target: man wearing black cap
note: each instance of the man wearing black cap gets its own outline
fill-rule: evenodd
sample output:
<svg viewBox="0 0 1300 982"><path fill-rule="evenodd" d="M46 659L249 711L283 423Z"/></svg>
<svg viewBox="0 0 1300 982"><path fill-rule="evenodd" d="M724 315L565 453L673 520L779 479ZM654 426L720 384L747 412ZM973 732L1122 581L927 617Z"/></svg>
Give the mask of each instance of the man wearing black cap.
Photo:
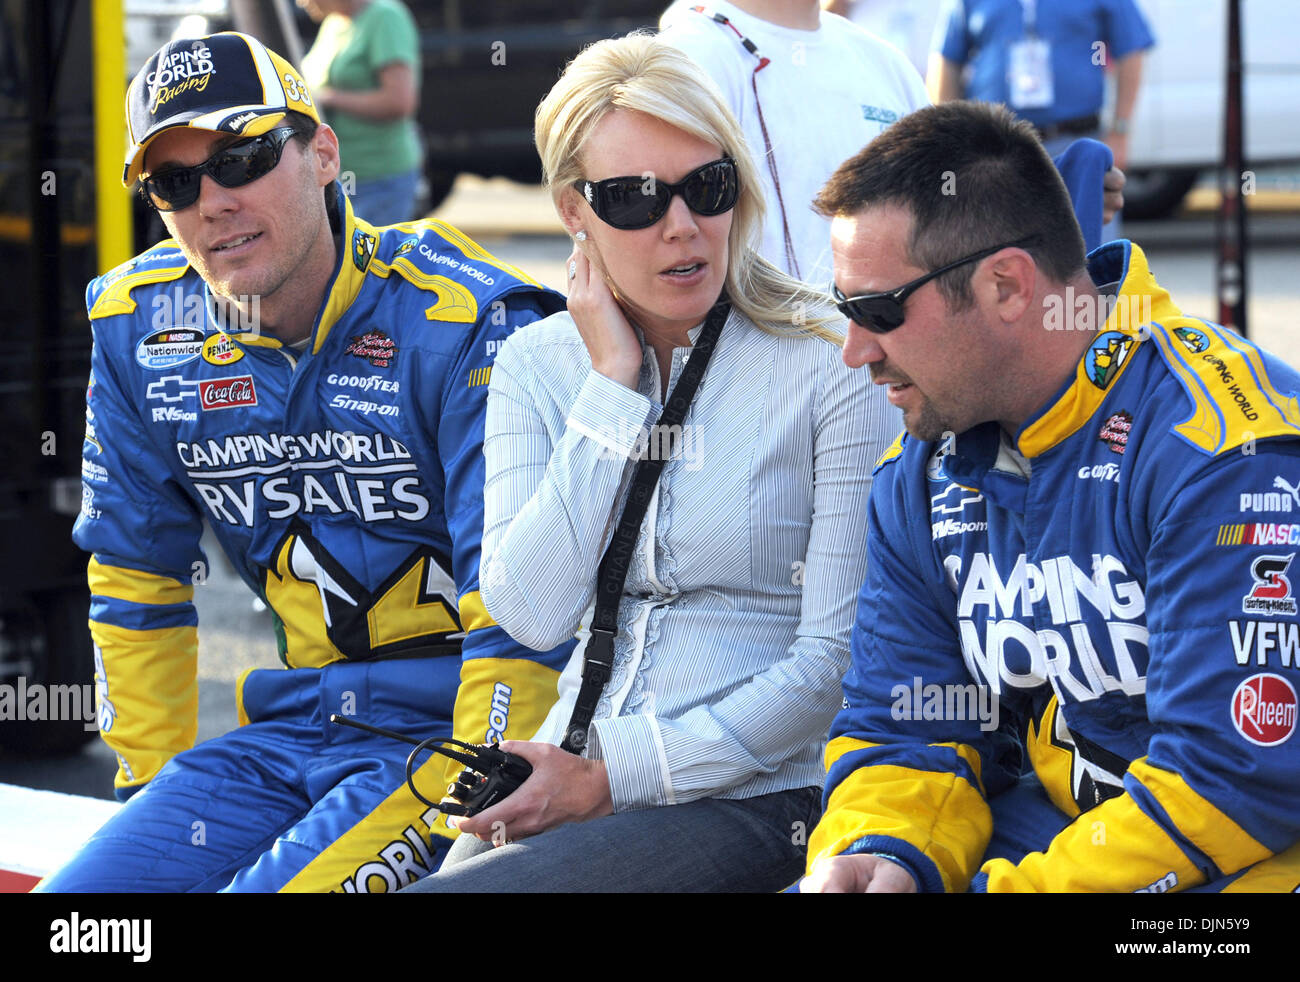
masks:
<svg viewBox="0 0 1300 982"><path fill-rule="evenodd" d="M472 742L529 736L546 714L570 645L545 654L518 647L486 615L477 588L482 509L483 416L495 347L516 328L563 307L563 299L434 220L376 229L354 215L338 184L339 148L295 68L248 36L229 33L171 42L154 55L131 84L126 104L131 139L123 183L136 181L173 237L90 284L86 298L95 338L83 455L83 508L73 536L88 552L100 730L118 756L117 795L132 800L43 888L50 891L393 890L437 868L452 833L404 784L405 744L328 723L336 713L421 738L453 733ZM283 670L253 670L239 681L240 728L195 748L197 629L192 593L206 566L198 544L204 517L240 574L272 610ZM439 798L449 769L437 758L415 772L424 797Z"/></svg>

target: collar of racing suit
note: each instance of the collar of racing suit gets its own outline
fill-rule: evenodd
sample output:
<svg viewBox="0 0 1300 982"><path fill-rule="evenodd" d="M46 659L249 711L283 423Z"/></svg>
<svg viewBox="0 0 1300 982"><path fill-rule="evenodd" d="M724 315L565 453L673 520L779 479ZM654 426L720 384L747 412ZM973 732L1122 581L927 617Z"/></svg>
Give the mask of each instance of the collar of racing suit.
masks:
<svg viewBox="0 0 1300 982"><path fill-rule="evenodd" d="M1181 316L1180 310L1153 277L1141 248L1128 241L1119 239L1092 252L1088 258L1088 272L1097 285L1120 283L1118 293L1104 301L1109 309L1106 317L1096 316L1089 326L1097 333L1071 376L1054 396L1026 421L1013 443L996 422L981 424L960 435L944 465L948 474L961 485L982 491L1012 507L1023 501L1032 460L1066 440L1091 420L1113 387L1132 362L1137 348L1148 340L1147 323ZM1073 329L1074 300L1067 292L1057 329ZM1008 450L1017 450L1025 462L1023 467L998 466Z"/></svg>
<svg viewBox="0 0 1300 982"><path fill-rule="evenodd" d="M360 292L378 239L378 233L374 227L354 215L351 204L337 180L326 192L327 213L336 245L336 259L324 300L310 334L312 354L319 352L334 325L345 314ZM281 342L269 336L255 332L243 332L230 335L241 344L268 347L284 347Z"/></svg>
<svg viewBox="0 0 1300 982"><path fill-rule="evenodd" d="M1031 460L1070 437L1090 420L1149 335L1143 326L1151 322L1181 316L1181 311L1153 277L1142 249L1128 240L1118 240L1093 251L1087 258L1088 273L1097 285L1119 282L1119 294L1104 299L1108 310L1092 311L1099 316L1081 324L1076 322L1075 300L1068 290L1060 314L1056 329L1096 329L1096 339L1085 351L1073 375L1046 405L1028 418L1014 441L1023 455ZM1106 311L1104 322L1099 315Z"/></svg>

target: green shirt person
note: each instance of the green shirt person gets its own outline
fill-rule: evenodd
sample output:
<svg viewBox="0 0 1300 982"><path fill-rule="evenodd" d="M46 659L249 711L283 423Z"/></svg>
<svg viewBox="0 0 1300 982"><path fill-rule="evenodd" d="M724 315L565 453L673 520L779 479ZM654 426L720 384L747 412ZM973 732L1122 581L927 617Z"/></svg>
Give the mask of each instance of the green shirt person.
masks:
<svg viewBox="0 0 1300 982"><path fill-rule="evenodd" d="M321 26L315 41L303 61L303 76L316 94L317 106L339 136L344 186L351 194L354 211L371 224L386 225L415 218L416 195L421 157L421 144L414 117L418 106L420 69L418 31L410 11L398 0L297 0Z"/></svg>

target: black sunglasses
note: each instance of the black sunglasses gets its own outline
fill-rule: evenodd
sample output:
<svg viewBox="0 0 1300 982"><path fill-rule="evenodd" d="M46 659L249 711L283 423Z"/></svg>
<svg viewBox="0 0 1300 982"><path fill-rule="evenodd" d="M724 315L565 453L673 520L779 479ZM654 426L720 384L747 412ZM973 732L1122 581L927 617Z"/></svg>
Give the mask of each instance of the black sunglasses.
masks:
<svg viewBox="0 0 1300 982"><path fill-rule="evenodd" d="M586 199L598 217L614 228L628 230L648 227L659 221L667 212L674 195L680 195L692 212L705 216L714 216L725 213L734 207L739 193L739 181L735 161L728 157L707 163L686 175L680 182L670 183L647 177L617 177L599 181L579 180L573 185Z"/></svg>
<svg viewBox="0 0 1300 982"><path fill-rule="evenodd" d="M167 212L180 210L190 206L198 199L202 176L205 172L224 188L237 188L248 184L273 170L280 161L284 145L295 134L293 127L281 127L261 135L233 143L217 151L206 160L196 166L170 168L141 179L140 193L145 202L157 210Z"/></svg>
<svg viewBox="0 0 1300 982"><path fill-rule="evenodd" d="M990 247L934 270L893 290L850 297L846 297L832 282L831 297L840 313L848 319L874 333L882 334L894 330L903 324L905 318L904 303L909 296L928 282L946 272L966 264L980 260L1002 249L1010 247L1022 247L1033 242L1039 237L1035 234L1015 241Z"/></svg>

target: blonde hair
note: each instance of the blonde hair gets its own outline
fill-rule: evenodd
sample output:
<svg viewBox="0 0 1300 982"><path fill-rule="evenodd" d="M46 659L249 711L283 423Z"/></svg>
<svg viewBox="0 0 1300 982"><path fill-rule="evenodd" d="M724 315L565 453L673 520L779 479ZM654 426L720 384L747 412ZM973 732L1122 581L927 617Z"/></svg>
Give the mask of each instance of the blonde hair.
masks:
<svg viewBox="0 0 1300 982"><path fill-rule="evenodd" d="M592 129L610 110L621 109L643 113L716 145L737 162L740 190L729 235L729 260L724 289L733 307L765 332L781 335L814 336L838 345L843 335L831 326L842 321L832 308L827 314L828 297L782 272L756 252L765 210L760 179L738 122L705 72L681 52L650 33L637 32L624 37L600 41L588 46L571 62L535 112L535 139L546 185L558 209L561 195L584 176L581 155Z"/></svg>

